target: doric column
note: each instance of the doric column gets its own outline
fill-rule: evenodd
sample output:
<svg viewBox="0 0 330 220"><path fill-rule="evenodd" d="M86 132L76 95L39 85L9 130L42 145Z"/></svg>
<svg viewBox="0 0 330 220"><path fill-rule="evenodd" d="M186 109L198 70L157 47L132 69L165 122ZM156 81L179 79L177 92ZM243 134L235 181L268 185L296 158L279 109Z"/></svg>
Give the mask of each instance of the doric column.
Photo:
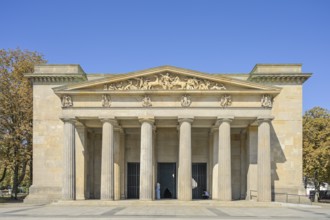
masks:
<svg viewBox="0 0 330 220"><path fill-rule="evenodd" d="M88 185L87 183L88 191L88 198L91 199L95 198L94 190L94 185L95 180L94 175L95 174L94 169L94 162L95 144L95 135L96 137L94 130L88 130L88 156L89 160L88 165Z"/></svg>
<svg viewBox="0 0 330 220"><path fill-rule="evenodd" d="M257 157L258 133L257 129L258 130L257 126L251 125L247 128L247 154L246 158L247 164L247 191L246 200L250 200L250 194L251 190L256 191L257 189Z"/></svg>
<svg viewBox="0 0 330 220"><path fill-rule="evenodd" d="M246 161L247 157L246 144L246 129L245 129L241 131L240 136L240 150L241 156L240 154L241 161L240 168L241 176L240 174L241 194L241 199L245 199L247 194L247 165Z"/></svg>
<svg viewBox="0 0 330 220"><path fill-rule="evenodd" d="M153 198L153 142L153 128L154 118L152 117L141 118L139 119L141 124L141 140L140 163L140 200L152 200Z"/></svg>
<svg viewBox="0 0 330 220"><path fill-rule="evenodd" d="M233 117L228 117L224 118L220 118L218 119L219 131L219 140L218 163L218 199L222 201L231 201L232 199L232 195L231 172L231 141L230 124L233 119Z"/></svg>
<svg viewBox="0 0 330 220"><path fill-rule="evenodd" d="M82 200L87 198L88 197L87 192L87 171L88 169L87 164L88 166L87 159L88 155L87 150L87 130L83 123L77 122L75 124L75 147L76 163L75 167L76 171L76 199L78 200Z"/></svg>
<svg viewBox="0 0 330 220"><path fill-rule="evenodd" d="M153 147L153 187L154 185L153 190L153 197L155 200L156 196L156 191L155 187L157 183L157 162L156 145L157 139L156 139L157 137L156 128L154 125L153 130L153 145L152 143Z"/></svg>
<svg viewBox="0 0 330 220"><path fill-rule="evenodd" d="M63 182L62 199L65 200L75 200L75 119L69 118L61 118L64 123L64 138L63 159Z"/></svg>
<svg viewBox="0 0 330 220"><path fill-rule="evenodd" d="M180 200L189 201L187 200L192 200L192 177L191 144L191 123L193 122L193 118L189 118L179 118L180 128L179 152L179 156L178 179L178 199Z"/></svg>
<svg viewBox="0 0 330 220"><path fill-rule="evenodd" d="M212 127L213 137L213 151L212 176L212 199L218 199L218 158L219 140L219 136L218 127L214 127L213 129Z"/></svg>
<svg viewBox="0 0 330 220"><path fill-rule="evenodd" d="M101 174L101 200L113 200L114 198L114 127L116 124L116 122L114 118L102 118L101 121L103 122L102 133L102 141Z"/></svg>
<svg viewBox="0 0 330 220"><path fill-rule="evenodd" d="M120 177L120 156L121 150L120 141L120 132L121 132L119 128L116 128L114 134L114 200L120 200L120 188L121 190L120 182L121 184Z"/></svg>
<svg viewBox="0 0 330 220"><path fill-rule="evenodd" d="M257 175L258 173L258 179L257 183L258 183L257 189L258 193L258 201L263 202L270 202L271 200L271 165L270 142L270 123L273 118L271 117L259 117L258 120L258 170Z"/></svg>
<svg viewBox="0 0 330 220"><path fill-rule="evenodd" d="M125 177L125 134L123 128L120 133L120 167L120 177L121 195L121 199L125 199L126 197L125 188L126 190Z"/></svg>

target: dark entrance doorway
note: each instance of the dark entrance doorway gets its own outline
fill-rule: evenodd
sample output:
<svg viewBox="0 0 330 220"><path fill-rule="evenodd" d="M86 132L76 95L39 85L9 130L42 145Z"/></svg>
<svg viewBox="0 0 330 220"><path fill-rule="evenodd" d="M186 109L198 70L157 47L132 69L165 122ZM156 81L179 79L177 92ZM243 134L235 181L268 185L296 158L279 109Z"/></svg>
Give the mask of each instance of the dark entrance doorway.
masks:
<svg viewBox="0 0 330 220"><path fill-rule="evenodd" d="M139 198L139 194L140 176L140 163L128 163L127 166L127 198L130 199L135 199Z"/></svg>
<svg viewBox="0 0 330 220"><path fill-rule="evenodd" d="M207 189L206 185L207 169L206 170L207 164L205 163L193 163L192 166L192 172L193 184L192 195L193 199L202 199L202 197L203 191Z"/></svg>
<svg viewBox="0 0 330 220"><path fill-rule="evenodd" d="M157 182L160 183L160 198L170 198L175 199L176 197L176 163L158 163Z"/></svg>

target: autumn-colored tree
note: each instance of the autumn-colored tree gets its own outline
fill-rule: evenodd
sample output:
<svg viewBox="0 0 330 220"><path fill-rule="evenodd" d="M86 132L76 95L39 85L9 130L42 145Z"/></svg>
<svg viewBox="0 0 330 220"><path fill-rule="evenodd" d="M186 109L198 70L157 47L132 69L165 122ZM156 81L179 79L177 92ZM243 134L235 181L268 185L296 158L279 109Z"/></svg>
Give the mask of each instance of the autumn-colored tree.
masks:
<svg viewBox="0 0 330 220"><path fill-rule="evenodd" d="M316 196L318 196L321 184L326 183L326 182L330 183L330 113L328 110L318 107L314 107L314 108L306 112L303 117L303 161L304 167L303 169L305 177L314 182L316 192Z"/></svg>
<svg viewBox="0 0 330 220"><path fill-rule="evenodd" d="M0 173L0 180L3 180L9 172L12 185L12 197L17 198L18 187L25 177L26 169L30 170L30 183L32 180L32 116L33 111L32 96L32 87L29 81L25 78L23 74L33 72L34 65L47 62L43 58L43 56L36 52L24 51L19 49L11 50L0 49Z"/></svg>

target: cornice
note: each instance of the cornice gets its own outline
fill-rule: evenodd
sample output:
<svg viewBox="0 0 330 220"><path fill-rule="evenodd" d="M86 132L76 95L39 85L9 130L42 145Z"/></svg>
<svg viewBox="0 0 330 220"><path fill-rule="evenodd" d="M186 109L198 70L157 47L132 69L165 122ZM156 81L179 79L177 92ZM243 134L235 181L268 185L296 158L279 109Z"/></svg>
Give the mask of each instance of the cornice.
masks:
<svg viewBox="0 0 330 220"><path fill-rule="evenodd" d="M312 74L310 73L307 73L303 74L259 74L251 74L248 79L248 81L259 83L284 83L303 84L307 79L311 77Z"/></svg>
<svg viewBox="0 0 330 220"><path fill-rule="evenodd" d="M64 85L60 87L54 88L54 90L64 90L68 91L73 90L84 89L110 83L116 83L122 81L124 81L141 77L146 77L155 74L169 73L176 74L189 77L195 77L203 79L226 84L227 83L232 85L239 86L247 88L259 89L264 90L273 89L275 90L280 88L263 85L255 83L250 81L231 78L230 76L210 74L171 66L163 66L140 71L138 71L106 77L101 79L97 79L79 83L67 85Z"/></svg>
<svg viewBox="0 0 330 220"><path fill-rule="evenodd" d="M84 74L70 74L56 75L44 74L40 74L28 73L30 74L25 74L25 77L29 79L32 83L47 83L45 84L54 83L70 83L86 81L87 79L86 75Z"/></svg>
<svg viewBox="0 0 330 220"><path fill-rule="evenodd" d="M110 90L82 90L74 91L76 90L71 91L61 90L58 91L54 90L55 94L60 95L68 94L77 95L103 94L122 95L144 95L148 94L161 95L166 95L175 94L179 95L186 94L203 95L222 94L237 94L242 95L265 94L271 94L275 95L275 96L281 92L281 90L206 90L208 91L202 90L148 90L135 90L131 91L129 90L118 90L114 91Z"/></svg>

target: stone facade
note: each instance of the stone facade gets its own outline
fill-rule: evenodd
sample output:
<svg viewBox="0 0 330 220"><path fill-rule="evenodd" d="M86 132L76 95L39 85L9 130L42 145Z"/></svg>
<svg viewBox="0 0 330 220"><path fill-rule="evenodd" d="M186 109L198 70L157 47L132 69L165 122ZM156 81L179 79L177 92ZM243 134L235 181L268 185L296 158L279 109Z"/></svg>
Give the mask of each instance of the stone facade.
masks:
<svg viewBox="0 0 330 220"><path fill-rule="evenodd" d="M250 199L251 194L257 195L258 201L272 201L272 193L281 192L300 194L302 179L302 85L312 74L302 73L300 64L257 64L249 74L210 74L169 66L165 66L124 74L86 74L79 65L43 65L35 66L35 71L26 75L33 83L33 151L34 163L33 184L26 202L49 202L61 200L79 200L90 199L113 200L136 198L143 200L154 200L157 195L156 183L160 183L160 197L183 200L200 199L204 190L210 192L212 199L224 201Z"/></svg>

